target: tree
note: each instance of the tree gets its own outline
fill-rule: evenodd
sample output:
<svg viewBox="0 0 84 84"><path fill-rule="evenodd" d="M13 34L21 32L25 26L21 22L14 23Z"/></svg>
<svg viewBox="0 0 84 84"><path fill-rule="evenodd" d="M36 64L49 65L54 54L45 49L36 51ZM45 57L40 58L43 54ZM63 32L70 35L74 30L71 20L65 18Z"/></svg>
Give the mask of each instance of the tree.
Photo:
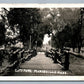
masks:
<svg viewBox="0 0 84 84"><path fill-rule="evenodd" d="M14 25L18 24L18 27L20 31L20 38L22 41L24 43L28 41L29 41L30 37L31 34L32 37L32 41L31 39L32 42L30 43L33 43L34 45L34 43L37 39L36 33L39 33L35 31L37 30L39 24L41 21L40 13L38 8L11 8L8 14L8 20L11 27L14 28Z"/></svg>
<svg viewBox="0 0 84 84"><path fill-rule="evenodd" d="M5 33L6 31L5 26L2 21L1 23L0 21L0 46L4 44L5 42Z"/></svg>
<svg viewBox="0 0 84 84"><path fill-rule="evenodd" d="M5 25L6 19L5 18L8 11L4 8L1 9L2 13L0 15L0 46L6 43L6 34L5 36L6 30ZM4 13L3 14L3 12L4 12Z"/></svg>
<svg viewBox="0 0 84 84"><path fill-rule="evenodd" d="M59 8L57 9L52 10L54 11L52 14L54 18L55 16L55 19L58 19L54 22L53 26L54 24L53 28L54 28L56 32L55 37L53 34L53 39L52 39L54 42L53 41L54 45L58 46L56 47L61 47L62 48L64 46L72 47L73 49L77 47L78 47L78 50L80 48L77 46L79 46L81 40L82 39L78 40L78 37L80 37L79 33L80 31L79 32L80 26L78 22L80 18L80 9L78 8L79 9L75 8ZM56 17L55 11L57 10L59 12L57 13L61 15L57 18Z"/></svg>
<svg viewBox="0 0 84 84"><path fill-rule="evenodd" d="M71 38L71 27L67 24L64 29L56 34L54 39L57 39L55 40L56 46L57 48L61 48L61 50L64 46L68 47L71 47L69 43Z"/></svg>

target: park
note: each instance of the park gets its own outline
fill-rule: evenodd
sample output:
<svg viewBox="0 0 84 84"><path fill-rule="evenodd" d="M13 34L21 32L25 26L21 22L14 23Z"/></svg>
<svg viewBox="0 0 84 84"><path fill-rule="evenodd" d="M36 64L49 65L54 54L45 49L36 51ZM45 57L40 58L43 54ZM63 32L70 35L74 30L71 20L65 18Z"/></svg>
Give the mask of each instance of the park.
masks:
<svg viewBox="0 0 84 84"><path fill-rule="evenodd" d="M58 75L63 76L77 76L75 75L83 76L84 74L84 29L84 8L0 8L0 76L60 76Z"/></svg>

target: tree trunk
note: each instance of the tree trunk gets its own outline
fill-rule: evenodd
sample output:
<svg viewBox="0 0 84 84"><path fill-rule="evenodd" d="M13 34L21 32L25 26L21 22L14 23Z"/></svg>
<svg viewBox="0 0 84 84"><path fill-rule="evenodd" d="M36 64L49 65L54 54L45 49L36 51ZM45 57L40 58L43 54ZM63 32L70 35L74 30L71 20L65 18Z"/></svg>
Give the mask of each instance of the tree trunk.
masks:
<svg viewBox="0 0 84 84"><path fill-rule="evenodd" d="M73 46L73 52L75 52L75 48Z"/></svg>

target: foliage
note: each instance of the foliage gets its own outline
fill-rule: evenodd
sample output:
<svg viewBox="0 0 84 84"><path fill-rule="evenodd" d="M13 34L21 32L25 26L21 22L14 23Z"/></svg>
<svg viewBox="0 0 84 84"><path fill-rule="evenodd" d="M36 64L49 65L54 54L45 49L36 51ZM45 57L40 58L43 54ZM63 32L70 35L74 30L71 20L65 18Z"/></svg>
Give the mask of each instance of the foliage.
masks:
<svg viewBox="0 0 84 84"><path fill-rule="evenodd" d="M20 38L23 42L23 43L29 40L30 38L30 34L32 37L32 43L34 43L37 39L38 31L36 31L38 27L38 25L41 21L39 9L35 8L11 8L8 14L8 19L9 23L12 27L13 29L14 25L17 25L18 23L18 27L20 31Z"/></svg>
<svg viewBox="0 0 84 84"><path fill-rule="evenodd" d="M3 45L5 42L5 33L6 29L5 31L5 26L2 21L1 23L0 21L0 45Z"/></svg>

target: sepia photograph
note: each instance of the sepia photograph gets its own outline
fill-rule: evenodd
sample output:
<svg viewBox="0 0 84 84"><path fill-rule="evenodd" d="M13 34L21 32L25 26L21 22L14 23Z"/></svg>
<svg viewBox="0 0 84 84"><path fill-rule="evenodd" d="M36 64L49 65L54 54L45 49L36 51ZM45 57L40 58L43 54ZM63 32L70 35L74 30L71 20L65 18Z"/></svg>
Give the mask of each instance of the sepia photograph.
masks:
<svg viewBox="0 0 84 84"><path fill-rule="evenodd" d="M8 7L0 6L0 76L84 76L84 7L53 7L27 7Z"/></svg>

